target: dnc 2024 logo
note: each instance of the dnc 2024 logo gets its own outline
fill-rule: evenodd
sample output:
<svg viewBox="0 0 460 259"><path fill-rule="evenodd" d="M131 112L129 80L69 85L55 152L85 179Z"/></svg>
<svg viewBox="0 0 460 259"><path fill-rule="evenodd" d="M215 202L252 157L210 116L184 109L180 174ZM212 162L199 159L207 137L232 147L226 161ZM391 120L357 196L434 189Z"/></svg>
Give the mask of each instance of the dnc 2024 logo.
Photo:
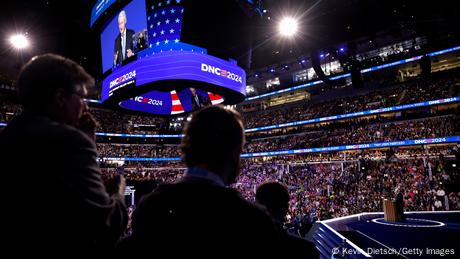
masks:
<svg viewBox="0 0 460 259"><path fill-rule="evenodd" d="M201 71L206 72L207 72L220 76L225 77L233 81L237 82L242 83L242 77L236 74L226 70L206 64L202 63L201 66Z"/></svg>
<svg viewBox="0 0 460 259"><path fill-rule="evenodd" d="M131 98L131 99L137 102L151 105L156 106L161 106L163 105L163 101L162 100L158 100L141 96L137 96L133 98Z"/></svg>
<svg viewBox="0 0 460 259"><path fill-rule="evenodd" d="M136 77L136 70L133 70L115 79L110 82L110 88L111 88L118 85L123 83Z"/></svg>

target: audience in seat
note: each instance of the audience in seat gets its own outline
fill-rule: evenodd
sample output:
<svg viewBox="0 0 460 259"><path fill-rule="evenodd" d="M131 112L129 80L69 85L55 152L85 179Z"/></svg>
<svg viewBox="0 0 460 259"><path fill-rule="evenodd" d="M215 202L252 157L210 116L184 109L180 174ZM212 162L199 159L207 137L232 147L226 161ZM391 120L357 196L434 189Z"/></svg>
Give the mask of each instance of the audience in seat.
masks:
<svg viewBox="0 0 460 259"><path fill-rule="evenodd" d="M234 183L240 172L240 155L244 142L243 126L240 116L236 113L218 106L204 108L194 115L185 130L182 146L183 158L188 168L183 177L176 183L162 185L142 200L134 213L132 223L132 235L120 242L117 254L120 258L138 258L150 254L160 257L167 256L173 258L185 254L191 258L252 257L261 258L276 257L279 240L279 235L269 215L263 210L241 198L238 193L227 186Z"/></svg>
<svg viewBox="0 0 460 259"><path fill-rule="evenodd" d="M96 159L95 130L96 123L88 111L83 99L87 92L87 87L93 86L94 80L76 63L58 55L46 54L34 58L25 65L20 73L17 85L24 111L12 120L0 134L3 185L1 195L9 200L8 210L4 215L4 253L13 258L27 258L30 253L39 258L98 258L110 255L116 241L124 231L127 221L127 214L123 199L124 180L120 177L116 194L109 196L104 187Z"/></svg>
<svg viewBox="0 0 460 259"><path fill-rule="evenodd" d="M319 254L314 244L302 238L293 235L287 232L283 227L289 208L290 195L286 187L279 183L275 182L268 182L260 185L256 192L256 201L265 207L275 222L281 234L281 247L286 258L300 257L301 258L319 258Z"/></svg>

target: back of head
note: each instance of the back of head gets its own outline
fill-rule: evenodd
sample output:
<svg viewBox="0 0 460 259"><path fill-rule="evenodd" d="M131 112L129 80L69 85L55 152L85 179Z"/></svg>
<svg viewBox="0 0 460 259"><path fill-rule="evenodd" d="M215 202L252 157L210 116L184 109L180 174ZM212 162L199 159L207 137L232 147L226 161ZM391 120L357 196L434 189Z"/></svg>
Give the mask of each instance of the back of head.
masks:
<svg viewBox="0 0 460 259"><path fill-rule="evenodd" d="M269 182L263 184L259 186L256 192L256 201L267 208L268 211L275 216L284 217L287 212L289 204L290 197L287 188L283 185L277 182Z"/></svg>
<svg viewBox="0 0 460 259"><path fill-rule="evenodd" d="M224 108L220 106L209 106L193 114L191 120L186 126L184 130L185 135L182 141L182 147L183 159L188 167L195 167L201 165L206 165L214 172L219 174L223 166L237 166L239 171L239 156L242 150L244 139L244 130L241 117L238 113L232 110Z"/></svg>
<svg viewBox="0 0 460 259"><path fill-rule="evenodd" d="M82 67L75 62L71 60L61 56L53 54L45 54L39 56L33 57L29 62L25 64L20 72L17 82L18 89L20 100L24 107L29 110L42 111L45 105L51 101L56 90L61 88L70 93L73 91L76 85L94 86L94 80Z"/></svg>

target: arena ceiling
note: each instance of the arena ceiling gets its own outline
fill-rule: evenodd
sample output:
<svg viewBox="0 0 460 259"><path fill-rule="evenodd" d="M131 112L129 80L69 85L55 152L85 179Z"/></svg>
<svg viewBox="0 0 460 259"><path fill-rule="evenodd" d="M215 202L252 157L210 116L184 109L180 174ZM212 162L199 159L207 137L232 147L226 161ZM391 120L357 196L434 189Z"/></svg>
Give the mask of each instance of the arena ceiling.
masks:
<svg viewBox="0 0 460 259"><path fill-rule="evenodd" d="M255 15L249 17L237 0L201 1L185 1L187 13L184 19L187 23L181 38L191 43L208 49L209 53L224 58L236 58L242 67L253 69L276 63L308 52L313 49L326 48L361 38L372 38L379 32L423 34L435 39L441 34L454 38L458 37L459 31L457 27L460 22L460 9L455 0L424 1L406 0L266 0L261 4L268 12L262 17ZM22 0L3 3L0 27L2 50L1 54L3 58L0 62L0 73L14 76L23 62L33 55L48 52L62 54L78 61L97 78L101 76L99 33L89 28L90 11L96 0ZM301 30L296 38L289 40L282 40L276 34L276 23L281 17L294 14L301 22ZM32 40L32 48L21 53L10 48L7 37L15 32L27 32ZM252 52L248 51L252 45Z"/></svg>

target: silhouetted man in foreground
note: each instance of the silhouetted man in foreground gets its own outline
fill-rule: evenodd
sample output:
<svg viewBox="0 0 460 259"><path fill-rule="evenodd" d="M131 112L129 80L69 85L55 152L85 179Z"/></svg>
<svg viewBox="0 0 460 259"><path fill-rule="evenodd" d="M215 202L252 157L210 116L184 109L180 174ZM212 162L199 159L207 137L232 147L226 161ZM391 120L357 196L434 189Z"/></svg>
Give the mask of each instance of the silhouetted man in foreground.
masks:
<svg viewBox="0 0 460 259"><path fill-rule="evenodd" d="M307 240L292 235L282 228L288 211L290 197L287 188L278 182L269 182L261 185L256 192L256 201L267 208L268 211L273 218L281 234L281 241L279 245L282 249L285 258L319 258L319 254L315 246Z"/></svg>
<svg viewBox="0 0 460 259"><path fill-rule="evenodd" d="M179 182L160 186L157 190L145 197L141 202L133 217L133 235L120 244L119 259L129 255L133 258L155 256L159 258L176 258L180 255L185 255L190 258L234 258L256 256L253 258L270 258L275 255L279 236L268 214L241 198L236 191L226 187L235 181L240 172L240 156L244 142L244 132L240 115L233 111L217 106L205 108L194 114L185 129L182 147L183 159L188 168L184 176Z"/></svg>
<svg viewBox="0 0 460 259"><path fill-rule="evenodd" d="M24 66L18 78L17 85L24 112L12 120L0 134L0 154L3 181L2 196L9 201L7 210L3 214L3 235L7 237L3 243L8 252L3 252L15 258L30 258L29 254L36 258L92 258L107 255L125 228L126 222L126 211L123 199L124 179L120 178L117 194L109 197L103 184L96 159L97 155L94 141L96 124L84 101L87 91L86 87L93 86L94 80L77 63L60 56L48 54L33 58Z"/></svg>

